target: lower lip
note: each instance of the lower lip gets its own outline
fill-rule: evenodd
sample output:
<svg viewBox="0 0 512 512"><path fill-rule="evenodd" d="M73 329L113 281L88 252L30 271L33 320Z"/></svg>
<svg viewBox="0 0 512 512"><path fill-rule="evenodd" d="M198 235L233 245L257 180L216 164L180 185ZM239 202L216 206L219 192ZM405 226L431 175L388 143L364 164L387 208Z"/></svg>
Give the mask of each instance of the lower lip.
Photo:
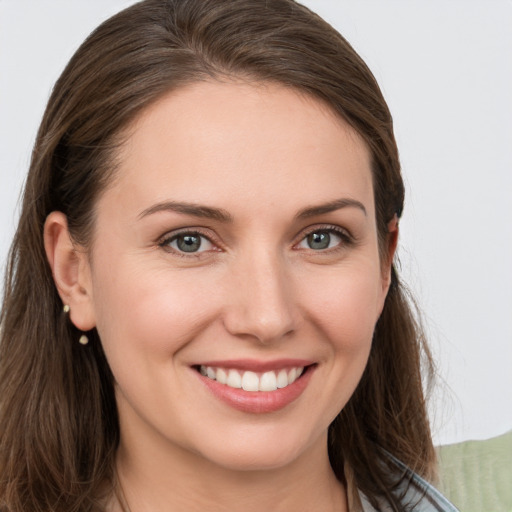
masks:
<svg viewBox="0 0 512 512"><path fill-rule="evenodd" d="M243 412L258 414L274 412L284 408L298 398L303 392L307 386L316 367L311 365L295 382L283 388L268 392L259 391L255 392L246 391L242 389L231 387L204 376L195 370L197 375L213 395L233 408Z"/></svg>

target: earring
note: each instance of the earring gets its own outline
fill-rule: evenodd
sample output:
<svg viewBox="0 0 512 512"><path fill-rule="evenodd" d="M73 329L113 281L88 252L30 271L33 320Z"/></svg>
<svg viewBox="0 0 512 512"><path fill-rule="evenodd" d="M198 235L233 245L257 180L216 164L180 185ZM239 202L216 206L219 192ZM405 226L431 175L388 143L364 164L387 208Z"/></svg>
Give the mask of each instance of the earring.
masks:
<svg viewBox="0 0 512 512"><path fill-rule="evenodd" d="M79 343L84 346L88 344L89 342L89 338L84 334L82 334L79 339ZM66 315L67 314L70 312L70 306L66 304L63 307L63 311Z"/></svg>

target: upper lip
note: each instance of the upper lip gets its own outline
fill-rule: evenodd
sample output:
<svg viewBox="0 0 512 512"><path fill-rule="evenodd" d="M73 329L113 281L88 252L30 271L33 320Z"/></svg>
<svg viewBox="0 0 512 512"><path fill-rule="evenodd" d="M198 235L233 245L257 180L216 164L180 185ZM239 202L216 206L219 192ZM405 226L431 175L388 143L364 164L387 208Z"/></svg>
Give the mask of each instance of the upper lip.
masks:
<svg viewBox="0 0 512 512"><path fill-rule="evenodd" d="M202 361L191 366L205 366L217 368L224 368L250 371L257 372L263 372L281 369L303 367L309 366L315 363L311 360L301 359L284 358L282 359L278 359L266 361L250 359L236 359L224 360Z"/></svg>

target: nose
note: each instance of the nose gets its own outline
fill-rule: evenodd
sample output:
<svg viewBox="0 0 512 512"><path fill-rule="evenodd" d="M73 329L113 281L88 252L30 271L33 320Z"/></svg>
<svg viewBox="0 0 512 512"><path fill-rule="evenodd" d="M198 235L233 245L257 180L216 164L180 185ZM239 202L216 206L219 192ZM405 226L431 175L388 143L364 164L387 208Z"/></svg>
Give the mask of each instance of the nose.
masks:
<svg viewBox="0 0 512 512"><path fill-rule="evenodd" d="M273 343L293 333L299 324L300 317L293 288L293 283L286 269L286 264L280 260L278 256L261 253L238 263L235 268L231 269L227 293L228 297L224 320L225 327L232 335L250 338L257 340L263 344Z"/></svg>

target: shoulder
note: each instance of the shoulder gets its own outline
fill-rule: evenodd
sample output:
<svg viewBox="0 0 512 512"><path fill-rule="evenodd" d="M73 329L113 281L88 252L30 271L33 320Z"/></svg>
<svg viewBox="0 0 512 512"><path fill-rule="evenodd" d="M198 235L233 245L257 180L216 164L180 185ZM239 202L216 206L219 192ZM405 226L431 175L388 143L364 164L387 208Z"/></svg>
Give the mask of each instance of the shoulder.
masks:
<svg viewBox="0 0 512 512"><path fill-rule="evenodd" d="M394 457L389 454L389 461L396 467L398 472L403 475L398 486L393 492L400 500L403 506L403 512L459 512L457 508L451 503L433 486ZM364 495L360 495L363 512L387 512L389 508L384 505L377 510L369 502Z"/></svg>

